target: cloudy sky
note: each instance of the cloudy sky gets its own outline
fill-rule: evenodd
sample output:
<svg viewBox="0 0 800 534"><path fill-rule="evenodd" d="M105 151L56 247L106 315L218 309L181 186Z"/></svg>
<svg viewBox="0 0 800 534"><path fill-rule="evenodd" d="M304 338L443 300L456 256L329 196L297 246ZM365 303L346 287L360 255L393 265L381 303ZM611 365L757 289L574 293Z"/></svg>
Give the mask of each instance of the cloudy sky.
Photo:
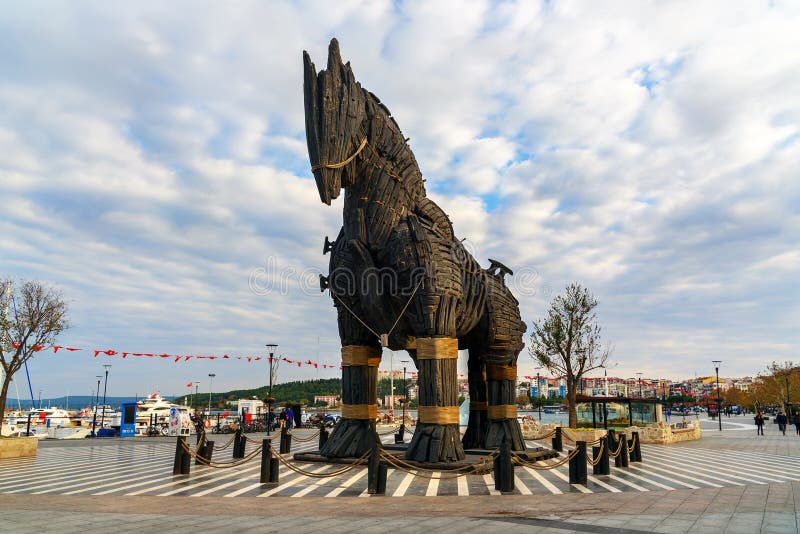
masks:
<svg viewBox="0 0 800 534"><path fill-rule="evenodd" d="M234 3L16 3L0 13L0 274L21 279L39 279L60 287L69 301L73 326L60 341L88 351L37 355L31 366L33 387L47 396L89 394L102 363L111 363L110 394L186 393L185 383L198 380L205 391L210 371L216 374L214 390L263 385L267 366L243 361L188 361L92 356L94 349L179 354L261 355L271 341L289 358L339 363L338 339L331 299L316 288L316 276L328 263L321 253L324 235L335 236L341 223L341 203L323 206L309 171L303 120L301 51L308 50L319 66L325 62L328 39L336 35L359 80L388 104L415 152L431 195L449 214L456 230L483 264L496 257L519 273L511 281L528 324L542 316L551 297L575 280L596 294L604 338L614 344L615 375L686 377L713 372L711 359L723 359L722 375L751 375L773 360L800 359L800 31L800 8L793 2L337 2L240 2ZM283 366L279 380L335 376L335 371ZM522 374L535 374L529 355L520 355Z"/></svg>

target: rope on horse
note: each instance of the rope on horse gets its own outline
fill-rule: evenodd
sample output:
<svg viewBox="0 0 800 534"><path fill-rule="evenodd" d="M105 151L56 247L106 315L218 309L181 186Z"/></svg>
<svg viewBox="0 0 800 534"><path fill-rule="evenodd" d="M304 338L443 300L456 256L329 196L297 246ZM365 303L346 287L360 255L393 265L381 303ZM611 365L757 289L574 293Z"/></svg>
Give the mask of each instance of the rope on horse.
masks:
<svg viewBox="0 0 800 534"><path fill-rule="evenodd" d="M342 161L338 163L330 164L318 164L311 167L312 172L323 168L332 169L336 169L344 167L356 158L360 152L364 149L367 144L367 139L365 136L362 140L357 150L349 157Z"/></svg>

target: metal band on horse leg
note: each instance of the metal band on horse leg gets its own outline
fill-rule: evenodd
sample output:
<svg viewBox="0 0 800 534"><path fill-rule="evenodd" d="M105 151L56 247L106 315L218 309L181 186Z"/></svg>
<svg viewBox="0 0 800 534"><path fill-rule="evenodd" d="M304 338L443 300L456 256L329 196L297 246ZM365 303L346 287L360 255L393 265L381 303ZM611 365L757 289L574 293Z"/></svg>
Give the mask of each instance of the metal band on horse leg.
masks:
<svg viewBox="0 0 800 534"><path fill-rule="evenodd" d="M487 376L488 380L516 380L517 376L517 370L516 366L511 366L487 364Z"/></svg>

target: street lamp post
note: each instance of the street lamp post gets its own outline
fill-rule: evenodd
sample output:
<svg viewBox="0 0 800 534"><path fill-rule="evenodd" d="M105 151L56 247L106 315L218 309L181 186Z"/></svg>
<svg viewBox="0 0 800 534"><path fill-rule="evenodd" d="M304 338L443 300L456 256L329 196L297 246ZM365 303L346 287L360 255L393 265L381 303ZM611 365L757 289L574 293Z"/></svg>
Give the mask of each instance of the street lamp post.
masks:
<svg viewBox="0 0 800 534"><path fill-rule="evenodd" d="M717 415L719 427L719 431L722 431L721 410L721 401L719 381L719 368L722 361L716 360L712 361L715 366L716 378L717 400Z"/></svg>
<svg viewBox="0 0 800 534"><path fill-rule="evenodd" d="M208 375L210 379L209 391L208 412L208 417L210 420L211 414L211 399L212 395L213 379L216 376L215 373L209 373Z"/></svg>
<svg viewBox="0 0 800 534"><path fill-rule="evenodd" d="M104 392L103 402L103 406L101 414L101 428L105 427L104 426L104 420L106 400L107 386L108 375L111 364L102 364L105 369Z"/></svg>
<svg viewBox="0 0 800 534"><path fill-rule="evenodd" d="M97 389L93 419L92 426L92 437L96 437L96 425L97 407L99 403L99 394L100 382L102 378L102 375L96 375L97 381Z"/></svg>
<svg viewBox="0 0 800 534"><path fill-rule="evenodd" d="M274 354L277 348L278 344L266 344L269 354L268 362L269 364L269 376L267 402L268 406L267 427L267 434L270 435L270 431L272 420L272 406L274 400L272 396L273 376L273 368Z"/></svg>
<svg viewBox="0 0 800 534"><path fill-rule="evenodd" d="M542 409L542 405L540 387L541 387L540 372L541 367L536 367L537 372L536 393L536 399L538 406L538 419L540 423L541 421Z"/></svg>
<svg viewBox="0 0 800 534"><path fill-rule="evenodd" d="M790 414L791 409L790 405L789 382L789 372L790 374L792 370L788 369L785 375L786 397L786 412L787 418Z"/></svg>
<svg viewBox="0 0 800 534"><path fill-rule="evenodd" d="M641 372L637 372L636 374L638 378L639 393L639 397L642 398L642 382L641 377L643 373Z"/></svg>
<svg viewBox="0 0 800 534"><path fill-rule="evenodd" d="M195 416L197 412L196 404L195 406L194 404L194 398L197 398L199 405L200 400L199 395L199 382L195 380L194 384L195 388L195 392L194 397L192 401L193 406L192 407L195 411Z"/></svg>
<svg viewBox="0 0 800 534"><path fill-rule="evenodd" d="M400 360L403 365L403 386L404 392L403 407L403 411L401 423L400 427L398 431L400 439L402 442L405 430L406 413L406 409L408 402L408 391L406 377L406 366L409 360Z"/></svg>

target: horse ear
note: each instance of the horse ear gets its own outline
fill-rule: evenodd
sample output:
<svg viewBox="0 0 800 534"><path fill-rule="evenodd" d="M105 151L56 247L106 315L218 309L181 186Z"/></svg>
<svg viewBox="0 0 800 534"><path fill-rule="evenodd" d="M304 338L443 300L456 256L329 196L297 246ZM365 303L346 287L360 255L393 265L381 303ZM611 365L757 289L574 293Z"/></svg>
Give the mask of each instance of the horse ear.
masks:
<svg viewBox="0 0 800 534"><path fill-rule="evenodd" d="M342 63L341 58L338 40L334 37L330 42L329 46L327 70L330 71L338 71Z"/></svg>
<svg viewBox="0 0 800 534"><path fill-rule="evenodd" d="M312 163L318 162L320 158L318 124L317 80L317 75L315 66L308 53L304 50L303 54L304 70L304 101L307 145Z"/></svg>

